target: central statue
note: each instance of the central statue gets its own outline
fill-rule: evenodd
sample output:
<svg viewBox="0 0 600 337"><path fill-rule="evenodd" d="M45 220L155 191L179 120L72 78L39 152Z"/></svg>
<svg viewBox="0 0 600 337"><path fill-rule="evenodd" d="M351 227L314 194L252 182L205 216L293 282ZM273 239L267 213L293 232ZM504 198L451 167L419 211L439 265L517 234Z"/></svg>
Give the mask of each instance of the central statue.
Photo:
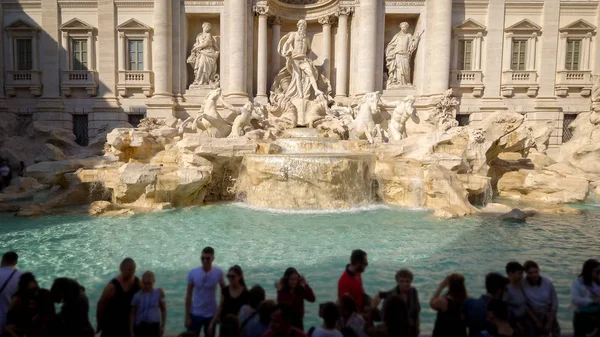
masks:
<svg viewBox="0 0 600 337"><path fill-rule="evenodd" d="M307 24L305 20L300 20L297 24L298 31L287 33L279 42L278 47L278 51L280 55L286 58L286 64L281 70L275 78L271 90L271 102L277 105L277 101L284 97L291 100L293 104L297 107L299 114L299 124L304 125L303 113L308 110L309 102L314 100L320 95L328 95L331 91L329 80L319 73L317 69L309 58L310 48L310 40L306 33Z"/></svg>

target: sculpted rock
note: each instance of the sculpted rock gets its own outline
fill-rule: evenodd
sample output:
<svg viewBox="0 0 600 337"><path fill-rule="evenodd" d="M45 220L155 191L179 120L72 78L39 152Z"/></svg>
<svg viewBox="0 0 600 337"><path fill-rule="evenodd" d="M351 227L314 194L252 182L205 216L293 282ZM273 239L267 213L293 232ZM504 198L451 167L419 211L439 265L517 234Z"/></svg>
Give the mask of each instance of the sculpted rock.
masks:
<svg viewBox="0 0 600 337"><path fill-rule="evenodd" d="M130 203L136 201L140 196L146 192L146 187L150 185L155 185L157 177L161 170L161 167L157 165L132 163L128 163L119 168L119 184L114 189L113 196L116 202L121 203Z"/></svg>
<svg viewBox="0 0 600 337"><path fill-rule="evenodd" d="M30 177L16 177L11 180L11 184L2 191L6 194L11 194L25 192L31 192L31 193L42 190L49 186L41 184L35 179Z"/></svg>
<svg viewBox="0 0 600 337"><path fill-rule="evenodd" d="M518 171L509 172L503 175L498 182L498 189L500 196L530 202L555 203L567 203L580 202L585 200L588 194L589 186L587 179L578 176L564 175L548 170L543 170L539 171L522 169Z"/></svg>
<svg viewBox="0 0 600 337"><path fill-rule="evenodd" d="M211 172L189 167L191 168L180 168L175 171L159 175L156 182L156 188L154 192L154 197L155 201L168 202L177 207L195 205L201 205L207 192L204 188L211 180Z"/></svg>
<svg viewBox="0 0 600 337"><path fill-rule="evenodd" d="M486 214L505 214L511 211L512 209L511 207L500 203L488 203L485 207L480 210L481 213Z"/></svg>
<svg viewBox="0 0 600 337"><path fill-rule="evenodd" d="M523 211L519 209L515 208L509 212L500 216L499 219L506 221L513 221L524 222L528 217L528 215Z"/></svg>
<svg viewBox="0 0 600 337"><path fill-rule="evenodd" d="M107 144L117 151L113 151L118 157L119 155L121 161L129 161L129 159L144 160L148 160L156 153L163 149L162 145L158 143L155 137L151 136L149 132L132 129L116 128L107 135Z"/></svg>
<svg viewBox="0 0 600 337"><path fill-rule="evenodd" d="M65 160L68 158L61 149L54 145L47 143L43 145L43 148L39 154L34 160L36 163L46 161L56 161Z"/></svg>

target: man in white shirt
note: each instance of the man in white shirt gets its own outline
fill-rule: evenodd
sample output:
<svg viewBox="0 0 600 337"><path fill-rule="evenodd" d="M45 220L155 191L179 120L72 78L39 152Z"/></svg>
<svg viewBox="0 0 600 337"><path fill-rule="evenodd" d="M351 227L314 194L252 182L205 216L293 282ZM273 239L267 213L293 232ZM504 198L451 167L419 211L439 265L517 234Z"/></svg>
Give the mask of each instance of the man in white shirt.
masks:
<svg viewBox="0 0 600 337"><path fill-rule="evenodd" d="M6 252L2 257L0 264L0 332L4 330L7 312L10 306L11 300L12 297L17 290L20 277L22 272L16 269L16 267L18 260L18 255L14 252Z"/></svg>
<svg viewBox="0 0 600 337"><path fill-rule="evenodd" d="M216 292L218 284L222 289L225 285L223 272L219 267L211 265L214 260L214 249L210 247L205 247L202 251L201 258L202 266L191 270L188 276L188 284L185 302L185 312L186 318L185 325L188 330L193 332L198 336L203 328L206 337L212 337L209 327L217 309Z"/></svg>
<svg viewBox="0 0 600 337"><path fill-rule="evenodd" d="M558 307L558 298L553 283L547 278L540 275L540 270L538 264L533 261L526 261L523 266L526 276L522 281L522 289L527 302L528 312L529 317L532 322L538 336L542 336L550 334L554 337L560 337L560 327L556 318Z"/></svg>

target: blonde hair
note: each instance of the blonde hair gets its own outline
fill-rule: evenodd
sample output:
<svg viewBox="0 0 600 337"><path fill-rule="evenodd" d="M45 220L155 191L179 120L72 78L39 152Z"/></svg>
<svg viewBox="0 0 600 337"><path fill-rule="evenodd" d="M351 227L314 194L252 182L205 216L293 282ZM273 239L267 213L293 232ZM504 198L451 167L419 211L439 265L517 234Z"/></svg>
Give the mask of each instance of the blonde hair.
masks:
<svg viewBox="0 0 600 337"><path fill-rule="evenodd" d="M150 277L151 281L154 283L156 281L155 278L155 274L151 271L147 270L149 271L145 271L142 276L142 279L146 277Z"/></svg>

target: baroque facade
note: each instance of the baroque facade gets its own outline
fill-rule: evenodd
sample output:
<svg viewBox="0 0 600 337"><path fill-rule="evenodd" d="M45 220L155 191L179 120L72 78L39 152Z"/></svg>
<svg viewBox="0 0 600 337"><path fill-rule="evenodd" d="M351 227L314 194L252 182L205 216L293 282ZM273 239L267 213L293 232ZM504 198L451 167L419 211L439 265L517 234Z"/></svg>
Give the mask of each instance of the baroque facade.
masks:
<svg viewBox="0 0 600 337"><path fill-rule="evenodd" d="M296 31L298 20L304 20L308 57L319 76L328 81L330 97L347 105L356 97L378 90L388 102L414 95L417 110L431 108L439 95L451 87L459 102L455 112L460 123L477 120L494 111L507 110L524 114L528 120L554 120L557 126L549 145L554 148L569 137L566 126L578 113L591 111L590 97L594 80L600 73L600 47L596 34L600 19L600 9L598 0L211 0L0 0L0 25L4 28L0 38L0 65L3 75L0 79L0 113L14 113L73 129L83 143L100 129L124 122L136 123L142 116L156 117L175 116L181 118L196 114L209 88L220 86L228 101L240 105L248 101L267 102L272 95L272 86L288 61L281 53L280 43L287 33Z"/></svg>

